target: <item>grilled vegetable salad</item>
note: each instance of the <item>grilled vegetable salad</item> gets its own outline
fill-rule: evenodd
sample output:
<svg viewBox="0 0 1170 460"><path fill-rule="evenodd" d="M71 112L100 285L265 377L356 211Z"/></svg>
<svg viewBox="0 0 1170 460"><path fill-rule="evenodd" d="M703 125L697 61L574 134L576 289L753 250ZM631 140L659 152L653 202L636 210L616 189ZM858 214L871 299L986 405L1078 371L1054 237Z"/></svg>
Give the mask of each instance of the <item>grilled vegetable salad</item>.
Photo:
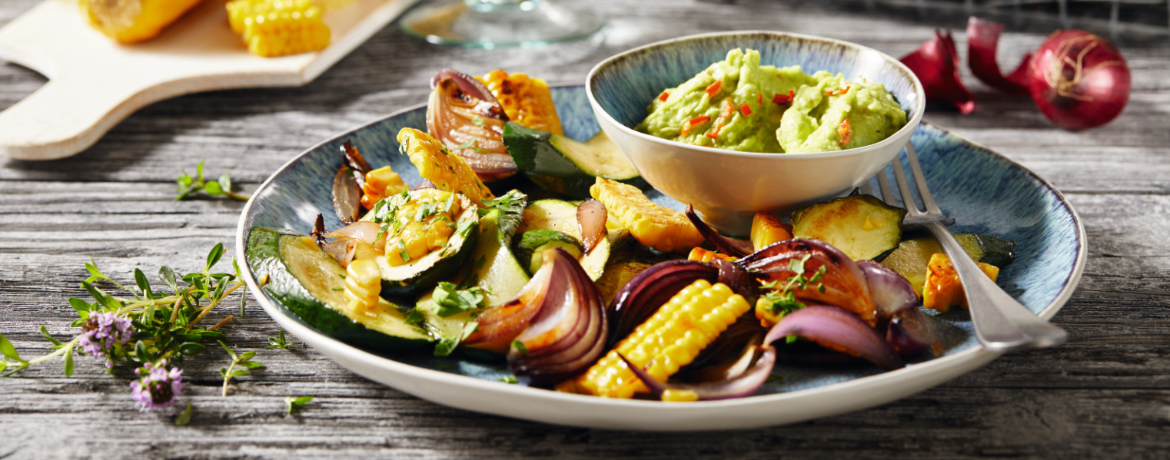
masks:
<svg viewBox="0 0 1170 460"><path fill-rule="evenodd" d="M248 239L248 260L256 274L268 274L267 292L305 322L338 339L365 348L396 353L458 354L461 359L505 361L516 378L532 386L602 397L690 401L742 397L756 393L778 363L798 357L835 356L852 359L855 365L894 369L942 350L931 316L963 304L962 289L949 262L929 237L903 238L903 211L859 193L806 207L791 214L791 225L780 216L760 212L753 222L750 241L722 236L689 209L684 213L654 204L641 191L636 173L603 137L580 143L545 130L560 130L546 85L540 80L495 71L480 79L446 69L437 75L428 111L428 132L404 127L397 139L424 181L410 190L388 166L372 168L351 141L341 148L342 165L332 179L334 207L344 226L326 231L320 215L310 236L292 235L254 227ZM992 278L1014 258L1011 242L984 235L960 235L959 239ZM540 189L563 196L529 201L528 194ZM519 186L509 191L492 182L518 173L525 173L504 183Z"/></svg>

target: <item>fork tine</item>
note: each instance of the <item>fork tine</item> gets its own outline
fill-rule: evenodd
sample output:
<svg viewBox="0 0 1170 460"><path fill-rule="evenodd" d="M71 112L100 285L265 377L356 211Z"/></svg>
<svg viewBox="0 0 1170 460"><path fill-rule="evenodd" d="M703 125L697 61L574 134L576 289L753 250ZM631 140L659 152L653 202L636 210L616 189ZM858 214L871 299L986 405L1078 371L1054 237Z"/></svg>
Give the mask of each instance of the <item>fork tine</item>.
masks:
<svg viewBox="0 0 1170 460"><path fill-rule="evenodd" d="M882 198L889 206L896 206L891 188L887 178L885 168L884 168L877 174L880 189L882 194Z"/></svg>
<svg viewBox="0 0 1170 460"><path fill-rule="evenodd" d="M914 199L902 167L899 160L895 159L893 162L895 177L903 202L903 207L908 211L918 211L918 207L916 202Z"/></svg>
<svg viewBox="0 0 1170 460"><path fill-rule="evenodd" d="M911 169L921 197L927 212L929 213L941 215L942 213L938 207L931 194L913 147L912 142L908 142L905 148Z"/></svg>
<svg viewBox="0 0 1170 460"><path fill-rule="evenodd" d="M871 187L870 181L867 181L858 187L861 194L874 195L874 191L872 185Z"/></svg>

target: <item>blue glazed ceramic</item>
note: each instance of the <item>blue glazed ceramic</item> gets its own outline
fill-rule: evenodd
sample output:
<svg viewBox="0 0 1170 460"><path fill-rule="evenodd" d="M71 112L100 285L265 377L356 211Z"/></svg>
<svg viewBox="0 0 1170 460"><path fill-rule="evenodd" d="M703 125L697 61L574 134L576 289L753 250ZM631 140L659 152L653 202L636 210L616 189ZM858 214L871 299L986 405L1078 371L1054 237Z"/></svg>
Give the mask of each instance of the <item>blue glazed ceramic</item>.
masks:
<svg viewBox="0 0 1170 460"><path fill-rule="evenodd" d="M804 205L848 192L875 174L896 157L919 124L926 104L922 86L913 73L897 60L878 51L857 44L813 36L767 31L739 31L690 36L654 43L618 54L596 65L587 76L586 89L599 124L651 186L678 200L693 205L705 221L732 235L746 235L755 212L787 212ZM884 140L865 146L835 151L781 154L742 152L705 147L659 138L633 129L647 114L647 106L665 90L677 86L706 70L712 64L724 60L731 49L757 50L760 54L760 64L781 67L798 66L809 75L821 71L844 75L847 80L879 82L896 97L906 114L907 124ZM770 104L775 94L761 93L763 104Z"/></svg>
<svg viewBox="0 0 1170 460"><path fill-rule="evenodd" d="M868 365L835 368L777 365L777 380L765 384L759 395L744 399L671 405L650 401L620 401L551 392L497 382L510 375L503 363L461 358L434 358L424 351L379 355L336 341L305 324L255 285L260 274L247 269L243 276L269 315L298 338L355 372L420 397L460 408L553 423L595 427L658 430L728 429L786 423L875 405L911 394L964 373L999 355L982 349L974 337L968 315L960 309L931 317L944 338L945 354L932 359L921 358L904 369L883 373ZM1051 185L1014 161L925 123L912 135L926 178L941 209L956 220L953 231L992 235L1016 242L1017 259L1000 274L999 284L1036 314L1051 318L1070 296L1081 275L1085 258L1084 231L1072 207ZM318 212L326 217L326 229L340 226L330 204L331 179L343 161L338 146L351 139L373 166L391 165L411 185L421 180L406 156L399 153L395 136L402 127L425 129L425 107L414 107L344 133L307 150L282 167L264 183L244 209L237 233L237 258L247 261L244 246L253 225L307 234ZM553 87L553 97L568 136L582 141L599 131L582 86ZM683 205L657 192L650 192L653 201L679 210Z"/></svg>

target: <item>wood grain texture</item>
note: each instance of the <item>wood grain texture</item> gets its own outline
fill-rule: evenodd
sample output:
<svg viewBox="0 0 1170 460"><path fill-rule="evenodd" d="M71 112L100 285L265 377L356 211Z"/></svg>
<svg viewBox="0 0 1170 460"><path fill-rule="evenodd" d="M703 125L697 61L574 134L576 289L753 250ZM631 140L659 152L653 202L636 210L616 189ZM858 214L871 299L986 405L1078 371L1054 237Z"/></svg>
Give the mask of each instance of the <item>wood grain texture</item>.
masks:
<svg viewBox="0 0 1170 460"><path fill-rule="evenodd" d="M82 357L72 378L65 378L57 365L41 366L0 382L0 458L343 458L366 457L449 458L989 458L1167 458L1170 454L1170 239L1170 84L1170 42L1121 43L1135 75L1131 105L1114 124L1076 134L1054 128L1026 101L998 95L963 72L980 105L975 115L930 111L927 120L1011 157L1055 183L1074 204L1087 228L1089 257L1080 288L1053 321L1071 333L1068 345L1007 355L981 369L913 397L879 407L790 426L733 433L662 434L562 428L460 411L425 402L359 378L299 344L291 351L262 349L276 325L251 301L246 316L226 327L236 349L256 349L266 368L233 384L229 398L219 397L219 371L228 358L214 349L186 364L184 397L196 406L191 426L174 427L169 416L137 412L130 398L126 372L107 374L101 366ZM602 58L640 44L685 34L736 29L779 29L856 41L897 56L910 52L937 27L964 28L961 17L922 22L893 14L870 15L855 11L861 2L723 2L603 0L589 3L613 19L604 40L531 50L467 50L432 46L387 27L311 84L298 88L219 91L158 102L132 115L84 153L67 160L35 163L0 159L0 329L24 355L35 356L49 349L35 329L42 324L60 339L74 334L67 297L85 295L78 285L90 256L110 274L127 274L136 267L151 273L162 263L195 270L212 244L232 242L241 204L222 200L172 201L175 175L205 159L210 173L228 172L248 192L298 152L340 131L424 100L430 74L447 66L478 74L497 67L526 71L555 83L577 83ZM42 85L46 79L17 65L0 64L0 109L7 108ZM1005 33L999 59L1007 67L1044 39L1043 30ZM34 6L34 0L0 2L0 24ZM284 396L318 397L296 416L284 415ZM959 53L965 54L965 39L957 32Z"/></svg>

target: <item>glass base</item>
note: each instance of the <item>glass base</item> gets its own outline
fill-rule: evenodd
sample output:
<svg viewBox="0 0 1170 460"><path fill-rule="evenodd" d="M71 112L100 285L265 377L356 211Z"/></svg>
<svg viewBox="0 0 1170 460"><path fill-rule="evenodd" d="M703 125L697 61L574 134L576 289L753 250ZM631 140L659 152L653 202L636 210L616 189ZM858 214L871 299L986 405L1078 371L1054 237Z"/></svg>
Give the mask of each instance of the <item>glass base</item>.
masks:
<svg viewBox="0 0 1170 460"><path fill-rule="evenodd" d="M437 44L484 48L511 47L532 47L583 39L596 33L605 25L605 21L600 15L587 11L570 9L544 0L510 1L457 0L440 0L412 10L401 19L400 26L406 32Z"/></svg>

